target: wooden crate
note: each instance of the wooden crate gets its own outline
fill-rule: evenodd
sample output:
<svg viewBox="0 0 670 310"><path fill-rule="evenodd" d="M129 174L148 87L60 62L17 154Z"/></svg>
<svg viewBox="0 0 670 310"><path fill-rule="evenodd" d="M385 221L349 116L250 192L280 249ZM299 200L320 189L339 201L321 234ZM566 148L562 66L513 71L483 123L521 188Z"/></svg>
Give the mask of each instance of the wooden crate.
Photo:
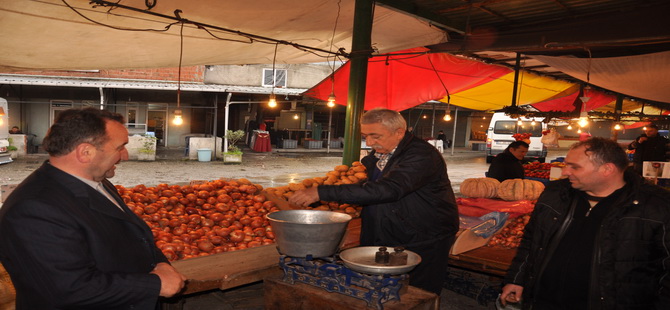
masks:
<svg viewBox="0 0 670 310"><path fill-rule="evenodd" d="M185 275L188 280L183 294L188 294L215 289L227 289L259 281L268 276L281 274L283 272L278 265L280 255L277 250L275 244L240 250L210 255L172 262L172 265L180 272Z"/></svg>

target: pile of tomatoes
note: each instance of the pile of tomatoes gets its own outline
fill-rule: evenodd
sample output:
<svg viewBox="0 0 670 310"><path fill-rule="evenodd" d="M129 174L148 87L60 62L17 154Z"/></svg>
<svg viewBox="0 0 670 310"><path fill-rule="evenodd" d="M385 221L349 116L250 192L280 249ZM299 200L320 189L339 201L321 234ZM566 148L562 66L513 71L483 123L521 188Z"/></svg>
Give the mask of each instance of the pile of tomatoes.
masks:
<svg viewBox="0 0 670 310"><path fill-rule="evenodd" d="M521 141L531 139L529 138L533 135L530 133L517 133L512 135L512 137L517 141Z"/></svg>
<svg viewBox="0 0 670 310"><path fill-rule="evenodd" d="M524 233L525 226L530 219L530 214L525 214L527 215L520 216L512 220L497 234L492 237L488 242L487 246L492 247L513 248L517 248L520 243Z"/></svg>
<svg viewBox="0 0 670 310"><path fill-rule="evenodd" d="M550 170L553 164L547 163L531 162L533 163L523 164L524 170L524 176L529 177L549 179L550 175Z"/></svg>
<svg viewBox="0 0 670 310"><path fill-rule="evenodd" d="M260 246L274 243L274 234L265 215L278 210L277 205L258 192L263 188L244 179L237 180L218 180L192 185L176 185L160 184L154 187L138 185L130 189L117 185L117 190L129 208L149 225L156 241L156 245L164 254L171 261Z"/></svg>

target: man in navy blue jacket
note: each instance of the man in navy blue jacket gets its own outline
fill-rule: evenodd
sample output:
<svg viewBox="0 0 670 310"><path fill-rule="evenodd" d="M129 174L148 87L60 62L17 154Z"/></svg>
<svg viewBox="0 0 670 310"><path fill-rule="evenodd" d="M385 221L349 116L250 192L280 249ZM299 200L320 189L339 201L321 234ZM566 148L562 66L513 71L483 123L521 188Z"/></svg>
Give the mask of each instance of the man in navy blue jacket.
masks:
<svg viewBox="0 0 670 310"><path fill-rule="evenodd" d="M73 109L62 112L45 137L43 145L51 157L14 190L0 210L0 260L8 272L16 289L16 309L156 309L159 296L168 297L175 295L183 288L185 278L170 265L165 257L156 247L150 228L127 207L107 178L114 177L115 165L129 156L125 147L128 142L128 134L121 115L98 109Z"/></svg>
<svg viewBox="0 0 670 310"><path fill-rule="evenodd" d="M410 284L439 295L446 276L448 255L459 226L455 197L447 173L446 163L435 147L406 131L406 122L399 112L386 109L374 109L365 113L361 119L361 132L373 152L361 160L367 170L368 180L362 184L347 184L334 186L322 185L294 193L290 200L293 204L305 206L319 200L358 204L363 206L360 246L402 246L420 255L423 261L410 274Z"/></svg>

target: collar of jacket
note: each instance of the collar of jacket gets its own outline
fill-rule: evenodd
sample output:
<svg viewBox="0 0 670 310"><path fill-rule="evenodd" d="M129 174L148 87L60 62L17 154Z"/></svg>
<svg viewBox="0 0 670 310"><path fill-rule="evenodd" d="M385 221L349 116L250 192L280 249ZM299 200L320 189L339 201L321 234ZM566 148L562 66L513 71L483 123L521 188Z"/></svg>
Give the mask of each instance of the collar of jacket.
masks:
<svg viewBox="0 0 670 310"><path fill-rule="evenodd" d="M406 131L404 136L396 147L394 152L393 153L394 157L393 155L389 160L390 161L399 154L403 152L412 139L420 139ZM376 150L373 149L371 153L369 154L373 155L376 154Z"/></svg>

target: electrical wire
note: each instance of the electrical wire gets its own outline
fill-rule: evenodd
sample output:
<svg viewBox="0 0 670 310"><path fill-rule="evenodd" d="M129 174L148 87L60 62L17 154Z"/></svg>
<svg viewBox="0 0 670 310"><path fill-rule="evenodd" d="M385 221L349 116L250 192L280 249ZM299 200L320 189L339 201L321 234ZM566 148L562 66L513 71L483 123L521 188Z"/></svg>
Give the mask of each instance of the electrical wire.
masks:
<svg viewBox="0 0 670 310"><path fill-rule="evenodd" d="M249 44L254 42L268 44L281 44L291 46L303 52L309 53L319 57L328 59L328 55L334 54L337 57L349 57L349 55L343 52L343 49L338 49L338 52L329 51L314 47L306 46L296 43L252 34L226 28L209 25L181 18L180 16L173 17L136 8L112 2L101 0L90 0L94 6L109 6L110 10L120 8L168 19L176 19L176 22L168 24L165 28L160 30L156 29L137 29L114 26L96 21L86 16L77 9L73 7L65 0L61 0L68 8L83 18L95 24L113 29L127 31L155 31L164 32L170 29L172 25L180 23L188 23L196 26L198 29L203 30L213 38L220 40L230 41ZM222 38L213 34L208 28L215 29L219 31L247 38L250 41L246 41ZM325 56L318 53L325 53Z"/></svg>

